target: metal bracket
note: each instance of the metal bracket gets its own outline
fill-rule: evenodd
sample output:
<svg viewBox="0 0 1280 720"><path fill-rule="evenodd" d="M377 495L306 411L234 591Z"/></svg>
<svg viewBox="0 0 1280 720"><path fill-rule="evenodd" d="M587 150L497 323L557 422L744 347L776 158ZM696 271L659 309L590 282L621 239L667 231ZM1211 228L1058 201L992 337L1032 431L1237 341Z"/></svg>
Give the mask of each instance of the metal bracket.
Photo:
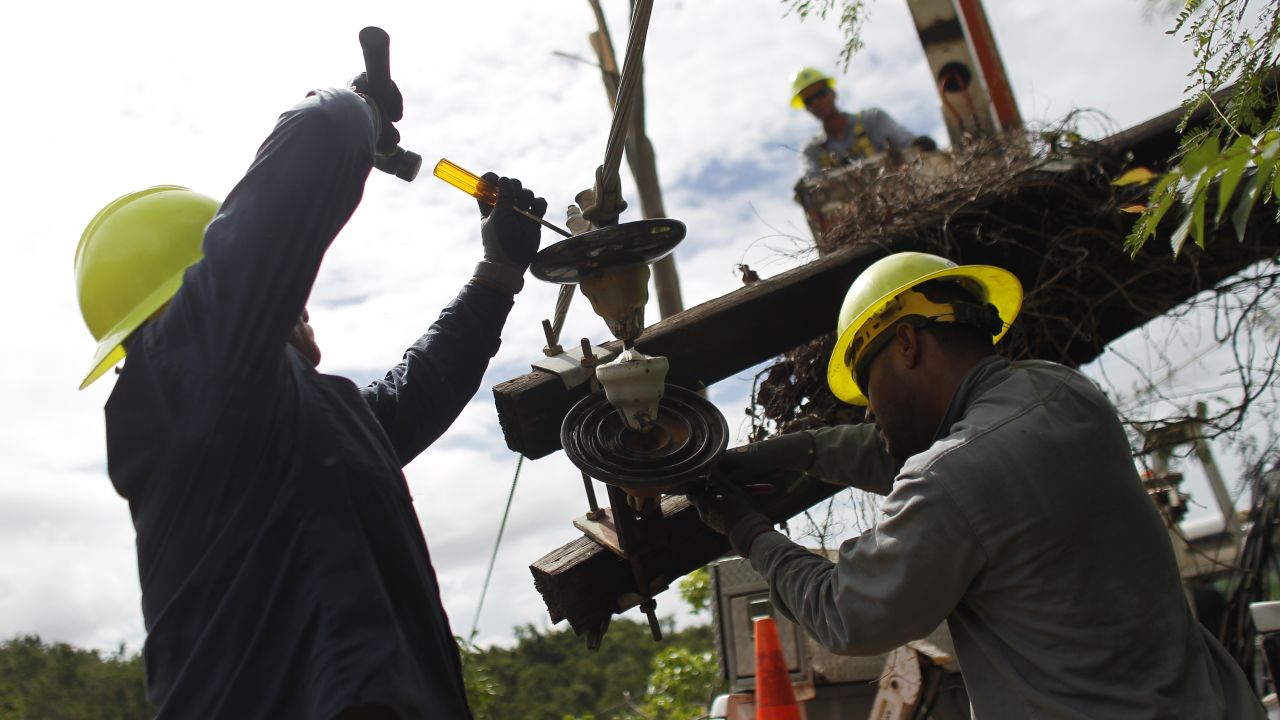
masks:
<svg viewBox="0 0 1280 720"><path fill-rule="evenodd" d="M567 389L572 389L590 380L591 376L583 364L584 353L582 346L572 346L563 352L552 356L540 359L532 363L532 367L536 370L542 370L554 373L559 376ZM591 346L591 351L596 359L595 364L608 361L614 358L617 353L598 346Z"/></svg>
<svg viewBox="0 0 1280 720"><path fill-rule="evenodd" d="M621 546L611 507L607 507L599 510L599 515L591 518L591 514L574 519L572 524L586 536L624 559L627 557Z"/></svg>
<svg viewBox="0 0 1280 720"><path fill-rule="evenodd" d="M663 515L660 500L637 501L628 497L622 489L610 484L607 488L612 506L573 521L576 528L629 563L637 592L634 597L620 598L620 611L635 602L646 616L653 640L662 640L662 630L656 615L656 602L652 596L666 587L666 580L652 576L646 558L665 549L666 545L662 532ZM632 507L631 502L639 502L637 507Z"/></svg>

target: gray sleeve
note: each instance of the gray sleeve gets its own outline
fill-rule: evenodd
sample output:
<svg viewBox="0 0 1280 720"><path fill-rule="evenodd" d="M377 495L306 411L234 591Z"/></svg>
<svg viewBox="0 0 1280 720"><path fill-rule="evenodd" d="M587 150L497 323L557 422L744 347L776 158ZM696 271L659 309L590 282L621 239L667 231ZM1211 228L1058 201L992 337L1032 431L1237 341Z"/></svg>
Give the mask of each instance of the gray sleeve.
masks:
<svg viewBox="0 0 1280 720"><path fill-rule="evenodd" d="M891 143L898 150L903 150L912 144L917 135L903 127L886 112L878 108L868 108L860 113L865 130L877 144Z"/></svg>
<svg viewBox="0 0 1280 720"><path fill-rule="evenodd" d="M822 159L825 151L820 137L815 137L806 144L802 152L805 160L805 177L813 177L822 173L824 169Z"/></svg>
<svg viewBox="0 0 1280 720"><path fill-rule="evenodd" d="M809 431L814 441L814 460L808 474L832 484L848 486L883 495L889 495L900 465L887 454L879 440L873 424L866 423L854 425L842 425Z"/></svg>
<svg viewBox="0 0 1280 720"><path fill-rule="evenodd" d="M950 614L985 563L985 553L937 479L901 478L884 504L884 513L877 525L858 537L843 542L836 563L816 555L773 530L757 537L751 546L749 559L753 567L767 579L773 603L782 614L808 630L822 645L837 654L861 656L882 653L926 635Z"/></svg>

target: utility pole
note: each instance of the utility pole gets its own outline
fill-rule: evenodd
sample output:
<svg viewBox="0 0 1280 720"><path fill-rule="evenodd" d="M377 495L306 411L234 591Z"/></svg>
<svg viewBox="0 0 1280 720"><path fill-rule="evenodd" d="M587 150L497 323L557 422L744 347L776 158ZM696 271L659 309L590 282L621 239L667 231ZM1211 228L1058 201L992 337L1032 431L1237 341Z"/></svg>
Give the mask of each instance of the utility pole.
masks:
<svg viewBox="0 0 1280 720"><path fill-rule="evenodd" d="M626 159L635 179L640 200L641 211L644 219L666 217L657 176L655 157L652 145L645 133L643 84L639 84L634 101L624 147ZM611 110L615 109L621 74L616 59L602 9L598 0L588 0L596 17L598 30L590 34L589 39L597 57ZM658 303L660 318L666 318L684 310L674 255L669 255L652 264L651 269ZM642 65L634 69L642 74Z"/></svg>

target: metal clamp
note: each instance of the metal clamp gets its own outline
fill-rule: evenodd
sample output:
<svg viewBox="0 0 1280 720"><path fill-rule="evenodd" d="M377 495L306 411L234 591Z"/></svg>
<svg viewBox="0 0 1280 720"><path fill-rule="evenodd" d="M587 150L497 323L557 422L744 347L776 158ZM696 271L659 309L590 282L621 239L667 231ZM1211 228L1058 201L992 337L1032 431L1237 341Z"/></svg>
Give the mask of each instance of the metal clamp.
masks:
<svg viewBox="0 0 1280 720"><path fill-rule="evenodd" d="M600 346L593 346L584 339L581 345L571 347L560 353L540 359L532 363L533 369L548 371L558 375L567 389L572 389L589 381L594 377L594 368L597 364L609 361L615 357L617 353Z"/></svg>

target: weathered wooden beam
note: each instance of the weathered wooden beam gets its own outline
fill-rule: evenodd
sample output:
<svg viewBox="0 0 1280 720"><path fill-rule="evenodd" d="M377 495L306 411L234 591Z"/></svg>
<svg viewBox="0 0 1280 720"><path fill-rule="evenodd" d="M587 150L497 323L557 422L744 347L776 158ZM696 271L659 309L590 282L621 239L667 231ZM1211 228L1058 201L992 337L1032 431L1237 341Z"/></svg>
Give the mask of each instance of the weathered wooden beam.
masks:
<svg viewBox="0 0 1280 720"><path fill-rule="evenodd" d="M580 537L545 555L530 566L536 588L543 597L553 623L567 619L577 634L587 634L608 621L611 616L635 605L638 600L630 567L626 561L587 537ZM705 526L684 496L666 496L662 501L666 547L657 550L662 559L662 571L653 590L665 589L670 583L729 551L729 541ZM840 491L841 487L820 482L802 474L780 473L757 480L775 485L777 492L756 498L756 506L774 522L782 522Z"/></svg>
<svg viewBox="0 0 1280 720"><path fill-rule="evenodd" d="M687 310L647 328L637 341L639 351L669 358L668 383L698 390L834 329L835 317L851 279L886 252L878 248L847 248L764 281L760 281ZM569 391L554 373L537 370L493 387L497 412L509 448L533 460L560 449L559 424L571 406L588 393L585 384ZM604 346L617 351L621 346L616 340Z"/></svg>

